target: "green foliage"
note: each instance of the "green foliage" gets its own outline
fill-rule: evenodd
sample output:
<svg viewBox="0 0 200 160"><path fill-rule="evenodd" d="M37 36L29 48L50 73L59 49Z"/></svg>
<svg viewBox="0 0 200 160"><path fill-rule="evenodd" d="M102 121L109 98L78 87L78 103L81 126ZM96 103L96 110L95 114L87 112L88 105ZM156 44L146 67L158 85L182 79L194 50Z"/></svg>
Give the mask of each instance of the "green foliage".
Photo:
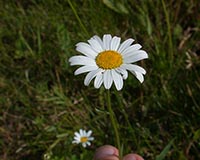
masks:
<svg viewBox="0 0 200 160"><path fill-rule="evenodd" d="M41 159L60 160L80 160L91 159L96 148L105 144L114 144L112 127L110 123L106 105L104 89L96 90L92 84L88 87L83 86L84 75L74 76L73 72L75 68L69 66L68 60L72 55L76 55L75 44L81 41L85 41L95 34L101 36L106 33L120 36L123 40L132 37L149 53L149 59L140 63L147 71L144 83L140 85L134 76L129 76L125 83L123 90L119 93L112 89L112 96L111 103L120 125L120 135L124 154L133 151L139 153L146 159L152 160L157 159L184 159L200 159L199 151L200 145L200 132L199 128L200 116L200 59L199 55L200 37L199 4L197 0L191 1L166 1L130 0L118 1L112 0L94 1L90 0L74 1L57 1L45 0L17 1L11 0L0 2L0 113L0 148L1 152L0 159L5 160ZM85 149L78 145L72 144L73 134L80 128L93 130L94 142L90 147Z"/></svg>
<svg viewBox="0 0 200 160"><path fill-rule="evenodd" d="M111 0L103 0L103 3L108 7L116 12L123 14L128 14L129 12L127 8L123 5L123 3L117 1Z"/></svg>
<svg viewBox="0 0 200 160"><path fill-rule="evenodd" d="M169 153L170 149L171 145L172 146L174 139L169 142L169 143L157 157L156 155L156 160L163 160L168 153Z"/></svg>

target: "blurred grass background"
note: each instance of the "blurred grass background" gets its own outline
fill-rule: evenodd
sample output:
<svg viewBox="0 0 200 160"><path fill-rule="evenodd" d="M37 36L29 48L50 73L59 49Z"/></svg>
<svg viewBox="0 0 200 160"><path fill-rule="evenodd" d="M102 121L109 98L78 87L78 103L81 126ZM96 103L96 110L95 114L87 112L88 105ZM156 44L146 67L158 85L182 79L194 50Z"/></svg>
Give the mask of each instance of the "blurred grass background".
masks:
<svg viewBox="0 0 200 160"><path fill-rule="evenodd" d="M39 159L62 160L80 160L91 159L96 148L105 144L114 144L113 131L109 123L109 117L106 111L106 103L104 103L104 89L95 90L92 83L88 88L83 85L84 75L73 76L74 67L69 67L68 58L79 53L75 51L75 44L81 41L85 41L95 34L101 36L106 33L119 36L124 40L131 37L141 44L149 55L149 59L140 63L147 71L144 83L140 85L134 76L129 76L122 91L118 94L113 87L112 105L120 124L120 135L124 150L124 154L132 151L141 154L145 159L152 160L172 159L185 160L195 160L200 159L200 70L200 4L198 0L155 0L151 1L147 0L105 0L101 1L89 0L56 1L50 0L12 0L8 1L0 0L0 7L0 138L0 160L32 160ZM80 146L71 144L74 132L80 128L92 129L95 140L91 147L84 149ZM82 22L80 23L77 18L77 14Z"/></svg>

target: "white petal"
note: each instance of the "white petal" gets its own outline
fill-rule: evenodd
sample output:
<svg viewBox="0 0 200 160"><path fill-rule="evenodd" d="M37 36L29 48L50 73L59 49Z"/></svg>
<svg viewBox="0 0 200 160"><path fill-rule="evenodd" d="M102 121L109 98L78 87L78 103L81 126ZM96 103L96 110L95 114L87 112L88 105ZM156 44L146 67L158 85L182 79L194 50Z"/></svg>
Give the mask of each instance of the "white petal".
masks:
<svg viewBox="0 0 200 160"><path fill-rule="evenodd" d="M85 130L82 130L82 134L81 137L85 137Z"/></svg>
<svg viewBox="0 0 200 160"><path fill-rule="evenodd" d="M124 55L129 54L130 52L130 54L137 50L139 50L142 46L139 44L136 44L132 45L127 48L123 51L121 52L123 56Z"/></svg>
<svg viewBox="0 0 200 160"><path fill-rule="evenodd" d="M82 137L86 137L86 131L84 130L82 130Z"/></svg>
<svg viewBox="0 0 200 160"><path fill-rule="evenodd" d="M87 133L84 129L84 137L87 137Z"/></svg>
<svg viewBox="0 0 200 160"><path fill-rule="evenodd" d="M86 146L86 143L82 143L82 145L85 149Z"/></svg>
<svg viewBox="0 0 200 160"><path fill-rule="evenodd" d="M88 139L89 141L93 141L94 139L94 137L88 137Z"/></svg>
<svg viewBox="0 0 200 160"><path fill-rule="evenodd" d="M148 54L144 51L142 50L140 50L138 51L131 56L125 56L123 60L124 60L124 63L133 63L138 61L144 59L148 58Z"/></svg>
<svg viewBox="0 0 200 160"><path fill-rule="evenodd" d="M111 73L111 70L106 70L103 74L104 87L107 89L110 89L111 85L112 85L113 81Z"/></svg>
<svg viewBox="0 0 200 160"><path fill-rule="evenodd" d="M85 78L84 83L87 87L91 81L101 70L102 69L98 69L93 71L92 71L87 74Z"/></svg>
<svg viewBox="0 0 200 160"><path fill-rule="evenodd" d="M74 56L69 59L70 65L83 65L92 66L96 66L96 64L95 60L85 56Z"/></svg>
<svg viewBox="0 0 200 160"><path fill-rule="evenodd" d="M118 90L118 91L122 89L123 85L123 80L121 75L114 70L111 71L113 79L113 80L117 90Z"/></svg>
<svg viewBox="0 0 200 160"><path fill-rule="evenodd" d="M89 141L85 143L89 146L91 145L91 142L90 143Z"/></svg>
<svg viewBox="0 0 200 160"><path fill-rule="evenodd" d="M87 133L87 137L90 137L92 133L92 131L90 129Z"/></svg>
<svg viewBox="0 0 200 160"><path fill-rule="evenodd" d="M80 141L80 138L82 137L74 137L74 140L79 141Z"/></svg>
<svg viewBox="0 0 200 160"><path fill-rule="evenodd" d="M111 41L110 46L110 50L112 50L117 51L120 44L120 42L121 38L114 36Z"/></svg>
<svg viewBox="0 0 200 160"><path fill-rule="evenodd" d="M97 74L94 81L94 87L98 89L99 87L100 89L101 84L102 86L103 80L103 74L101 72Z"/></svg>
<svg viewBox="0 0 200 160"><path fill-rule="evenodd" d="M71 142L74 143L79 144L80 142L75 140Z"/></svg>
<svg viewBox="0 0 200 160"><path fill-rule="evenodd" d="M122 51L131 45L134 41L134 39L130 38L128 39L121 44L118 50L119 53L122 53Z"/></svg>
<svg viewBox="0 0 200 160"><path fill-rule="evenodd" d="M103 45L105 50L110 50L110 43L112 38L110 34L107 34L103 36Z"/></svg>
<svg viewBox="0 0 200 160"><path fill-rule="evenodd" d="M80 138L80 134L77 132L74 133L75 136Z"/></svg>
<svg viewBox="0 0 200 160"><path fill-rule="evenodd" d="M94 59L97 55L97 52L94 51L89 44L82 42L78 42L80 43L76 44L76 49L79 53L80 52L85 55L89 57Z"/></svg>
<svg viewBox="0 0 200 160"><path fill-rule="evenodd" d="M91 38L94 38L97 42L98 40L98 42L101 46L103 50L105 49L103 45L103 42L99 36L96 35Z"/></svg>
<svg viewBox="0 0 200 160"><path fill-rule="evenodd" d="M81 138L83 135L83 130L81 129L79 130L80 136Z"/></svg>
<svg viewBox="0 0 200 160"><path fill-rule="evenodd" d="M123 79L127 79L128 77L128 71L127 73L126 69L118 68L115 70L120 73L123 77Z"/></svg>
<svg viewBox="0 0 200 160"><path fill-rule="evenodd" d="M99 43L98 40L97 40L93 38L92 38L89 40L88 41L91 47L94 51L98 53L103 51L102 44Z"/></svg>
<svg viewBox="0 0 200 160"><path fill-rule="evenodd" d="M137 65L131 64L122 64L121 67L128 70L133 71L140 72L138 73L146 74L145 68L144 70L142 67L141 67Z"/></svg>
<svg viewBox="0 0 200 160"><path fill-rule="evenodd" d="M142 83L144 80L144 78L142 74L138 72L134 71L130 72L135 75L138 80Z"/></svg>
<svg viewBox="0 0 200 160"><path fill-rule="evenodd" d="M73 74L77 75L87 72L94 71L92 70L96 70L99 68L96 66L83 66L79 68L75 71L75 73Z"/></svg>

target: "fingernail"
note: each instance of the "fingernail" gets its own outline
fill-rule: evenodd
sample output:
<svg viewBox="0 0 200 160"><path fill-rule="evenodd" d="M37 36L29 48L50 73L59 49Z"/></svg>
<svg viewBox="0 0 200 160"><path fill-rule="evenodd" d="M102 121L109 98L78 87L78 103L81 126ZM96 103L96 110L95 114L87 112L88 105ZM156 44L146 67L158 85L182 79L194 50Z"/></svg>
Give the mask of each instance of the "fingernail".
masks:
<svg viewBox="0 0 200 160"><path fill-rule="evenodd" d="M113 155L115 151L115 150L111 148L107 148L107 150L104 150L103 154L106 155Z"/></svg>

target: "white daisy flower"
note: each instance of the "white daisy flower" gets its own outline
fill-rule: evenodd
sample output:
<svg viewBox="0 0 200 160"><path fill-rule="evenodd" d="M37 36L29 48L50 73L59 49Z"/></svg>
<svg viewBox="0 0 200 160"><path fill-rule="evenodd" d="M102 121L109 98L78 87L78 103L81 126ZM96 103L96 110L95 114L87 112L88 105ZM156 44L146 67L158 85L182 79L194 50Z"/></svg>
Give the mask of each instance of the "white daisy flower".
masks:
<svg viewBox="0 0 200 160"><path fill-rule="evenodd" d="M120 44L121 38L116 36L112 37L109 33L103 36L103 39L95 35L90 40L89 38L88 43L81 42L76 45L76 50L84 55L73 56L69 59L70 65L83 65L76 70L74 74L76 75L88 72L85 78L84 83L87 87L94 78L94 87L99 88L103 84L106 89L110 89L114 81L115 86L117 90L121 90L123 87L123 80L127 79L128 75L128 71L135 75L138 80L142 83L144 80L143 74L144 76L147 72L141 67L132 63L148 58L148 54L143 50L141 50L142 45L138 44L132 44L134 41L134 39L130 38Z"/></svg>
<svg viewBox="0 0 200 160"><path fill-rule="evenodd" d="M82 145L84 148L88 145L89 147L91 144L91 142L89 142L94 140L94 137L91 137L92 131L90 130L87 132L86 130L80 129L79 132L75 132L74 135L74 141L73 139L72 143L76 143L77 144L82 143Z"/></svg>

